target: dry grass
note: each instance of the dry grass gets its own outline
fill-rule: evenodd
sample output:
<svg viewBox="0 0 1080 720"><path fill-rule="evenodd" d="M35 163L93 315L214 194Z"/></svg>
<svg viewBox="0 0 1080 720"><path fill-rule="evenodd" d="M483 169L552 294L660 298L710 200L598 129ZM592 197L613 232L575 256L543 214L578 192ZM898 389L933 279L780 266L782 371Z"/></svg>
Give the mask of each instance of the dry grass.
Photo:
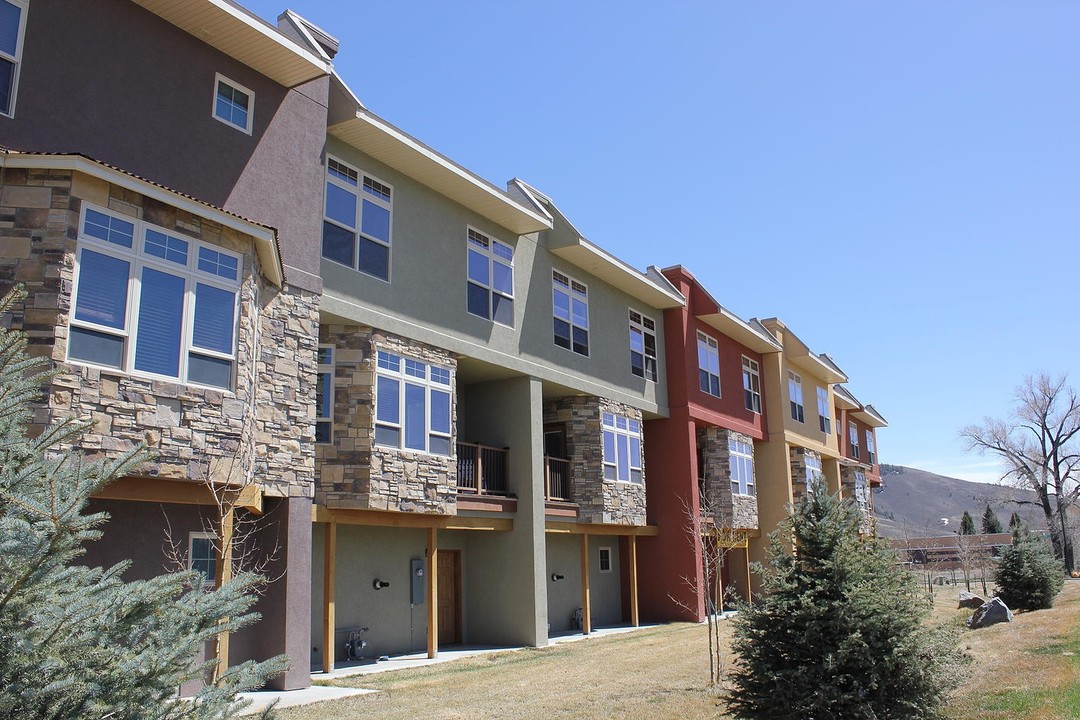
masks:
<svg viewBox="0 0 1080 720"><path fill-rule="evenodd" d="M379 689L379 693L278 712L282 720L308 720L366 716L369 712L381 720L483 718L677 719L724 718L719 691L708 686L707 636L704 626L677 624L553 647L500 653L426 667L340 681L333 684ZM1016 615L1013 623L964 633L961 640L975 658L971 679L959 691L947 714L953 720L1065 720L1080 717L1080 582L1069 582L1052 610ZM960 624L971 612L955 609L959 588L947 587L935 593L935 619Z"/></svg>

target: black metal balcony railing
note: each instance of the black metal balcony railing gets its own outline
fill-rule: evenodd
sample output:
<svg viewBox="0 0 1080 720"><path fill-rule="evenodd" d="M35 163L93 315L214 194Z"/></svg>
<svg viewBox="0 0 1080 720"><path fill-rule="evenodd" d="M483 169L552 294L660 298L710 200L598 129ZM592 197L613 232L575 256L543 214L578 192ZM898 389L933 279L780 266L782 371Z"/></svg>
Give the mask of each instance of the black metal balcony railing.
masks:
<svg viewBox="0 0 1080 720"><path fill-rule="evenodd" d="M545 483L545 495L547 501L570 501L570 464L568 460L545 456L544 461Z"/></svg>
<svg viewBox="0 0 1080 720"><path fill-rule="evenodd" d="M477 443L457 443L457 484L459 493L468 494L479 494L508 495L509 455L508 448L501 449L487 446Z"/></svg>

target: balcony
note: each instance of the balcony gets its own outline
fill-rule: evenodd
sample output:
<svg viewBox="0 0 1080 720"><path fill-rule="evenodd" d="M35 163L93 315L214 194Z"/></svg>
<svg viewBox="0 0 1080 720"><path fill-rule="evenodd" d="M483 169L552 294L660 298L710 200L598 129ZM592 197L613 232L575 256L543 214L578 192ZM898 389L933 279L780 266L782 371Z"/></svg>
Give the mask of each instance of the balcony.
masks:
<svg viewBox="0 0 1080 720"><path fill-rule="evenodd" d="M545 483L545 497L546 501L565 502L570 502L570 465L569 460L545 456L544 461Z"/></svg>
<svg viewBox="0 0 1080 720"><path fill-rule="evenodd" d="M488 495L508 496L509 452L507 448L495 448L476 443L457 443L457 489L459 494Z"/></svg>

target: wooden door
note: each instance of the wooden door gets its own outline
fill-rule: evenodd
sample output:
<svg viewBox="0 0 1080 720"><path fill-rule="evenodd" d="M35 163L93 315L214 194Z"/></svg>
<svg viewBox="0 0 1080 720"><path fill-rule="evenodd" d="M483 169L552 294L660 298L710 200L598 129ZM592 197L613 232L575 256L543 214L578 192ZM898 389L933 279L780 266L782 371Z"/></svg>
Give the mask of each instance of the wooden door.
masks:
<svg viewBox="0 0 1080 720"><path fill-rule="evenodd" d="M437 554L438 612L438 638L439 646L461 643L461 574L460 551L439 549Z"/></svg>

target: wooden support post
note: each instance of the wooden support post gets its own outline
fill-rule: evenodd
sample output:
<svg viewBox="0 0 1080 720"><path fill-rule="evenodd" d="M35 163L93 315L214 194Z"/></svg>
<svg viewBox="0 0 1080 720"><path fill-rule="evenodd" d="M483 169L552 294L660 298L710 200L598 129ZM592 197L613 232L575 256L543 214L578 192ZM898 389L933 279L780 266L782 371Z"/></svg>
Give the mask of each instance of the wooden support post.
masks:
<svg viewBox="0 0 1080 720"><path fill-rule="evenodd" d="M630 535L628 539L629 561L630 605L630 620L632 626L636 627L640 626L639 617L638 584L637 553L637 549L636 536Z"/></svg>
<svg viewBox="0 0 1080 720"><path fill-rule="evenodd" d="M590 597L589 560L589 535L584 533L581 536L581 571L582 609L583 613L582 620L582 630L583 634L591 634L591 602Z"/></svg>
<svg viewBox="0 0 1080 720"><path fill-rule="evenodd" d="M428 543L427 554L428 558L427 577L428 624L427 635L427 652L428 658L436 658L438 654L438 592L437 569L438 565L437 548L437 529L433 527L428 530Z"/></svg>
<svg viewBox="0 0 1080 720"><path fill-rule="evenodd" d="M483 452L481 444L476 444L476 454L475 481L476 493L481 496L484 492L483 485Z"/></svg>
<svg viewBox="0 0 1080 720"><path fill-rule="evenodd" d="M336 563L337 523L332 521L325 524L323 587L323 642L322 665L323 672L328 673L333 672L336 649L335 635L336 617L335 592L336 584Z"/></svg>
<svg viewBox="0 0 1080 720"><path fill-rule="evenodd" d="M234 532L234 508L232 504L226 503L221 506L222 510L220 521L218 542L220 543L217 554L218 566L216 576L217 586L220 587L229 582L233 576L232 562L233 558ZM228 632L222 632L217 635L216 648L215 652L217 665L216 675L219 679L225 674L229 666L229 655L230 637ZM222 618L225 623L229 618Z"/></svg>
<svg viewBox="0 0 1080 720"><path fill-rule="evenodd" d="M751 579L751 574L749 554L749 549L746 550L746 563L747 589L746 593L747 595L746 600L748 603L752 601Z"/></svg>

